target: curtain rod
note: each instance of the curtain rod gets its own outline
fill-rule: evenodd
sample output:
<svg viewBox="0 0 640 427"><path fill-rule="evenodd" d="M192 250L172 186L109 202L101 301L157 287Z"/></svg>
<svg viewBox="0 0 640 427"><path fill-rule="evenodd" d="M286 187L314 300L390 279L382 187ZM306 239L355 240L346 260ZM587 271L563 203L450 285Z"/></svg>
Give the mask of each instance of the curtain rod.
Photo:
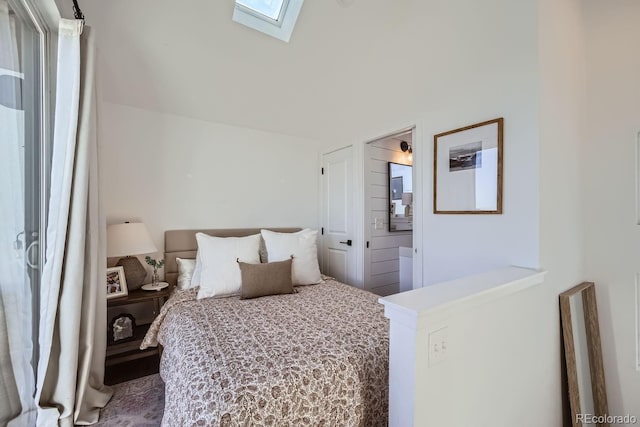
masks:
<svg viewBox="0 0 640 427"><path fill-rule="evenodd" d="M84 15L81 10L78 4L77 0L71 0L73 1L73 5L74 15L75 19L79 19L84 21L85 19Z"/></svg>

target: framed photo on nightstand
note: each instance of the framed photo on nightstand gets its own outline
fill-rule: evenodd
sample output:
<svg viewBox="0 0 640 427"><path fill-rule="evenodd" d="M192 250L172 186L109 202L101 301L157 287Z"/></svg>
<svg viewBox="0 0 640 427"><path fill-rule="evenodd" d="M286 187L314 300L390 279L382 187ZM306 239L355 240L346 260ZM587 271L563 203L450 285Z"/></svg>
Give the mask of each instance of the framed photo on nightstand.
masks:
<svg viewBox="0 0 640 427"><path fill-rule="evenodd" d="M107 268L106 275L107 299L122 297L128 295L128 291L123 267L120 266L116 267Z"/></svg>
<svg viewBox="0 0 640 427"><path fill-rule="evenodd" d="M122 313L113 318L110 323L109 328L108 343L118 343L130 341L135 339L135 330L136 324L135 319L130 313Z"/></svg>

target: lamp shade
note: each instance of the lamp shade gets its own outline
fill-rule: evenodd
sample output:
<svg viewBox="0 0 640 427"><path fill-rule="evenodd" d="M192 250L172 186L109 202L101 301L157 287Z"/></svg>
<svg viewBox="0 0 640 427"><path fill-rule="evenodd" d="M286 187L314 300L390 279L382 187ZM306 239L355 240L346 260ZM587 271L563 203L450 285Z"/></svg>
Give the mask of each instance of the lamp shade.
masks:
<svg viewBox="0 0 640 427"><path fill-rule="evenodd" d="M124 223L122 224L116 224L108 226L107 231L107 257L118 257L151 253L158 251L152 240L149 232L144 223Z"/></svg>
<svg viewBox="0 0 640 427"><path fill-rule="evenodd" d="M406 193L402 193L402 204L406 206L412 204L412 193L410 192Z"/></svg>

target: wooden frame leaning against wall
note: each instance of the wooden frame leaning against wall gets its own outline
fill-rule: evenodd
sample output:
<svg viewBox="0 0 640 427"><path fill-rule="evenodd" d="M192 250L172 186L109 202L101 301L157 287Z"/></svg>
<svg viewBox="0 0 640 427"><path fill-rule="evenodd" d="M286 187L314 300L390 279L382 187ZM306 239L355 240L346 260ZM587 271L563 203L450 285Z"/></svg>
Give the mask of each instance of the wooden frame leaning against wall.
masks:
<svg viewBox="0 0 640 427"><path fill-rule="evenodd" d="M591 282L584 282L560 294L560 309L568 387L571 422L572 427L580 427L584 424L592 425L585 417L589 415L606 418L608 414L608 407L601 346L596 298L595 285ZM604 423L598 422L597 426L610 426L606 419Z"/></svg>

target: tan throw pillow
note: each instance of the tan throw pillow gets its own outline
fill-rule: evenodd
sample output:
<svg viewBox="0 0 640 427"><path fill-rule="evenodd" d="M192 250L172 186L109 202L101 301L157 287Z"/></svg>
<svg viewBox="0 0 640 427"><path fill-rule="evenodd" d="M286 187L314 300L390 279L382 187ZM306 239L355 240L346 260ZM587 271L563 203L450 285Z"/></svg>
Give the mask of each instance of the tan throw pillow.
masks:
<svg viewBox="0 0 640 427"><path fill-rule="evenodd" d="M241 273L242 280L241 293L241 299L249 299L272 295L289 294L294 293L292 281L292 259L283 261L268 263L251 264L238 261Z"/></svg>

